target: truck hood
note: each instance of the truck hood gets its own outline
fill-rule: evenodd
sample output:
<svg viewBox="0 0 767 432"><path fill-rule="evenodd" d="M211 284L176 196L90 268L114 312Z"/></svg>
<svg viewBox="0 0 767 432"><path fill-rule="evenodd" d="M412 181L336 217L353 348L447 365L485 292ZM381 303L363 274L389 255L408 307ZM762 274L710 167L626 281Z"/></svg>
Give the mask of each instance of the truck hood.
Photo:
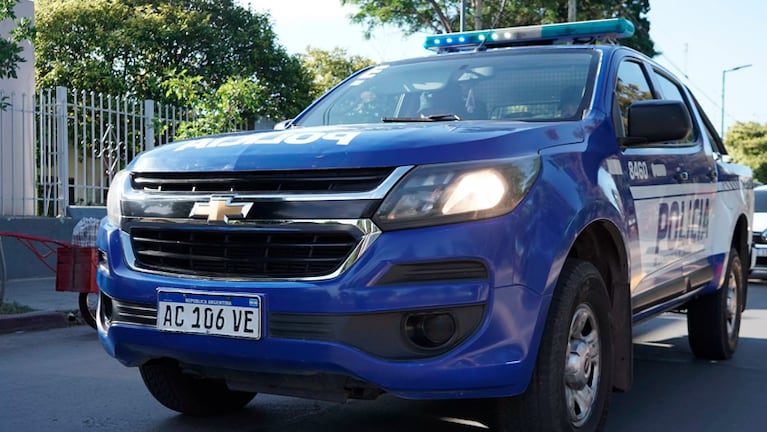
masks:
<svg viewBox="0 0 767 432"><path fill-rule="evenodd" d="M405 123L332 127L297 128L281 131L261 131L214 136L180 141L143 153L132 162L128 169L141 172L194 171L239 171L274 169L352 168L361 167L387 167L502 158L539 152L541 148L583 141L585 133L582 122L552 123L483 122Z"/></svg>

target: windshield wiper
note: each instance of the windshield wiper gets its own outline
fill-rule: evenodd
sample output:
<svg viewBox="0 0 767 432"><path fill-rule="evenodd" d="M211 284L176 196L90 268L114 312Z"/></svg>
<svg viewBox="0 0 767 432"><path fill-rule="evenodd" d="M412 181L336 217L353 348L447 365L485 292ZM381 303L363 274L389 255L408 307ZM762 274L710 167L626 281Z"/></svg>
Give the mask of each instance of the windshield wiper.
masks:
<svg viewBox="0 0 767 432"><path fill-rule="evenodd" d="M433 115L424 116L418 117L383 117L381 121L385 123L396 122L432 122L453 121L457 121L461 120L459 116L455 114L435 114Z"/></svg>

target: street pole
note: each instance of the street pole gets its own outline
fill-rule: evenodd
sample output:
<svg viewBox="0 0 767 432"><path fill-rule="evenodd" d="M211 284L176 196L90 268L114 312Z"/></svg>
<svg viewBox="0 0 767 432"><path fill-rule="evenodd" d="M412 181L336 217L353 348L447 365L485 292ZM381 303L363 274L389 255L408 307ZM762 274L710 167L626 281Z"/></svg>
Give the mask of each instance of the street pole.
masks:
<svg viewBox="0 0 767 432"><path fill-rule="evenodd" d="M569 0L568 5L568 22L572 22L576 21L577 1L578 0Z"/></svg>
<svg viewBox="0 0 767 432"><path fill-rule="evenodd" d="M728 69L722 71L722 82L721 105L721 111L720 134L721 138L724 139L724 128L725 106L725 97L726 75L727 73L742 69L747 68L752 66L752 64L747 64Z"/></svg>
<svg viewBox="0 0 767 432"><path fill-rule="evenodd" d="M473 30L480 30L483 28L482 19L482 1L480 0L475 0L475 25Z"/></svg>

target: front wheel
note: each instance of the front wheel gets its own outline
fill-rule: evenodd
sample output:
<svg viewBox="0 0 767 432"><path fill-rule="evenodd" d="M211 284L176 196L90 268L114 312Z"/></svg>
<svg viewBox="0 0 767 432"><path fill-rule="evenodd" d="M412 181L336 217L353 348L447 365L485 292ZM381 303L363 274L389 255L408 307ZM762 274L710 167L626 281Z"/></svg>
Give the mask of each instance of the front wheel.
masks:
<svg viewBox="0 0 767 432"><path fill-rule="evenodd" d="M140 366L141 376L147 388L157 401L170 409L184 414L196 416L211 416L241 409L253 399L256 393L230 390L223 382L198 377L183 373L176 362L168 360L159 360L146 363Z"/></svg>
<svg viewBox="0 0 767 432"><path fill-rule="evenodd" d="M499 431L596 431L602 428L606 418L611 388L612 360L612 346L609 320L610 306L606 288L600 273L591 263L570 258L565 264L552 299L533 375L525 393L519 397L500 399L498 406Z"/></svg>
<svg viewBox="0 0 767 432"><path fill-rule="evenodd" d="M689 345L694 355L700 358L715 360L729 359L733 355L737 348L745 290L742 263L738 251L733 248L730 252L724 283L717 291L699 297L689 302L687 317Z"/></svg>

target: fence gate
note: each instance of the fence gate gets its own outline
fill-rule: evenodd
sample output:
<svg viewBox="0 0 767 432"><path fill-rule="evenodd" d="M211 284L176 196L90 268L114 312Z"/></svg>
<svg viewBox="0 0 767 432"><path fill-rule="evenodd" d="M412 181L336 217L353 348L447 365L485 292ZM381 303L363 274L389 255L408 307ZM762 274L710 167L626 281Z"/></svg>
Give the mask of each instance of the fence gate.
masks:
<svg viewBox="0 0 767 432"><path fill-rule="evenodd" d="M7 108L0 113L0 150L11 147L11 151L0 151L0 167L4 185L0 191L0 215L27 215L31 209L38 216L63 216L70 205L105 205L108 188L114 174L128 164L139 152L170 142L181 122L189 120L187 111L148 100L141 101L84 91L71 91L64 87L40 90L33 98L6 96ZM6 175L13 168L28 166L33 171ZM15 185L6 187L5 183L10 177ZM12 146L4 141L11 139Z"/></svg>

